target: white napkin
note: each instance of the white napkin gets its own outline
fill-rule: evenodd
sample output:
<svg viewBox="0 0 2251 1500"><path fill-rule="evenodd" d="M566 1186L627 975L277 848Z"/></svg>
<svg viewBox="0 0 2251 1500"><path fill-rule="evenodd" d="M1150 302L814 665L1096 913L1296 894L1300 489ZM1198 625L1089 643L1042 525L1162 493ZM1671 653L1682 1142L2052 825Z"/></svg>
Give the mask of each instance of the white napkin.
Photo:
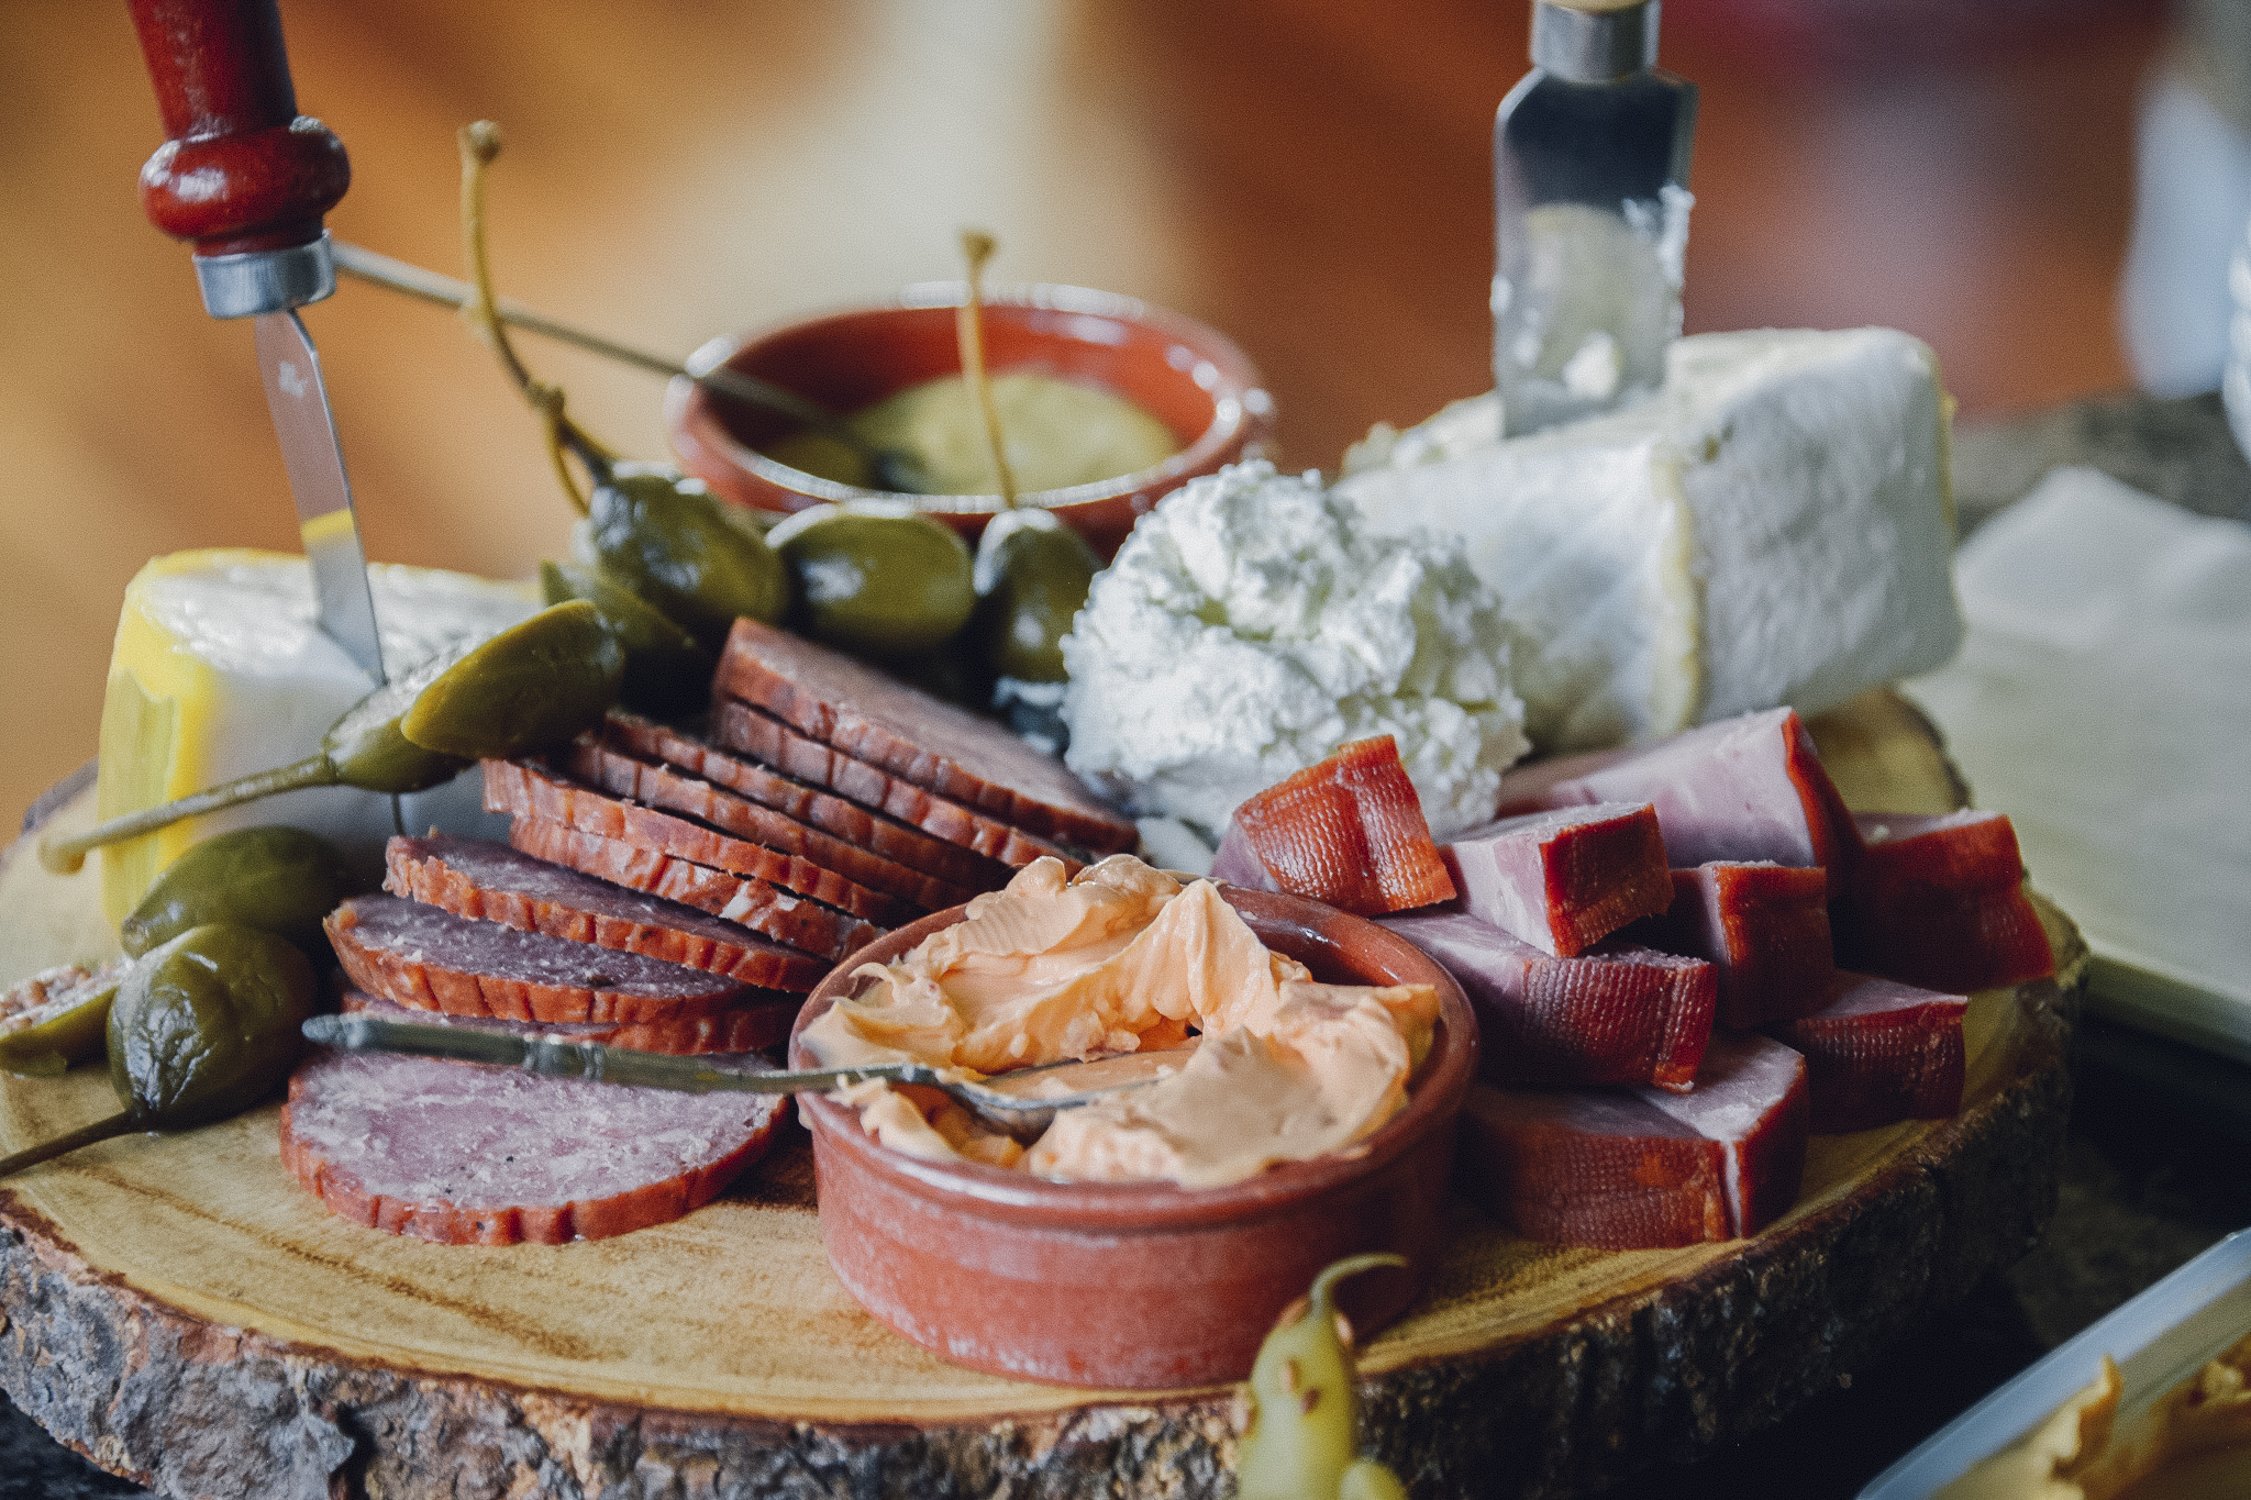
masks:
<svg viewBox="0 0 2251 1500"><path fill-rule="evenodd" d="M2032 882L2080 923L2096 955L2092 998L2116 1018L2251 1061L2251 525L2194 516L2089 469L2061 469L1977 533L1960 551L1956 572L1969 635L1955 662L1907 686L1940 726L1980 805L2008 812L2018 832Z"/></svg>

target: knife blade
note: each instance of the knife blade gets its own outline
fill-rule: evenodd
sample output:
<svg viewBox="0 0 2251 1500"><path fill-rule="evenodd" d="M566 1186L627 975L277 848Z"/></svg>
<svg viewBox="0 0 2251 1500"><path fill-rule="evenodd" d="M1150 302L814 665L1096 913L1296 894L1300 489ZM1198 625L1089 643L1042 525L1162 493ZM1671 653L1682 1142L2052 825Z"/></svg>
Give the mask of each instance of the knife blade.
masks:
<svg viewBox="0 0 2251 1500"><path fill-rule="evenodd" d="M317 622L379 685L387 680L375 610L338 435L315 348L296 310L287 309L255 316L253 325L262 379L295 502L304 550L310 566Z"/></svg>

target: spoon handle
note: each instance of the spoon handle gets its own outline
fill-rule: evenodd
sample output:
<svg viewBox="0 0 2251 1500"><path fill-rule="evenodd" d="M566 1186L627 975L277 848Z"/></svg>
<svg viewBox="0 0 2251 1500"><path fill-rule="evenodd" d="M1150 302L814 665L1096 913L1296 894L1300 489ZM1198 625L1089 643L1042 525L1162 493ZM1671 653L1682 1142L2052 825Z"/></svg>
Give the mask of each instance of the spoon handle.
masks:
<svg viewBox="0 0 2251 1500"><path fill-rule="evenodd" d="M820 1070L756 1070L722 1066L698 1059L542 1036L526 1036L466 1026L408 1022L358 1013L310 1017L303 1025L303 1035L312 1042L344 1051L414 1055L516 1068L537 1075L692 1093L729 1091L772 1095L824 1090L869 1078L911 1083L937 1083L932 1070L917 1064L891 1064Z"/></svg>

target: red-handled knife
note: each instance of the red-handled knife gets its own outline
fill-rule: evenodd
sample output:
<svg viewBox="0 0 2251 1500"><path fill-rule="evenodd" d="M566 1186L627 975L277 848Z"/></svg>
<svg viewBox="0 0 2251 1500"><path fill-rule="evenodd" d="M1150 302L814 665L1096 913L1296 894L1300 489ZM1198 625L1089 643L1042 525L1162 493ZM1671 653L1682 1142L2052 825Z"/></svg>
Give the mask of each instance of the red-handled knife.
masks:
<svg viewBox="0 0 2251 1500"><path fill-rule="evenodd" d="M385 679L379 633L339 442L316 351L296 309L333 293L336 273L322 215L345 195L351 172L342 143L325 125L297 112L276 0L128 0L168 138L141 170L142 204L155 226L190 244L205 308L216 318L251 318L265 387L297 508L320 626L379 683Z"/></svg>

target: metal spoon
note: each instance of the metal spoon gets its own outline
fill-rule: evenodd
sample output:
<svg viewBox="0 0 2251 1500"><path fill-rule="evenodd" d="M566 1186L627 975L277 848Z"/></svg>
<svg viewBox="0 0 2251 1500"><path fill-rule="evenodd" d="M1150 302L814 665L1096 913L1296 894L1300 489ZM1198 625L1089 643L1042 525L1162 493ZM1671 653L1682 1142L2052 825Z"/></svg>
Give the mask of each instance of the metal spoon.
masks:
<svg viewBox="0 0 2251 1500"><path fill-rule="evenodd" d="M757 1070L549 1036L526 1036L471 1027L398 1021L365 1013L315 1016L302 1024L303 1035L313 1043L344 1051L415 1055L517 1068L536 1075L691 1093L730 1091L769 1094L822 1092L868 1079L928 1087L943 1092L984 1123L1027 1145L1045 1132L1057 1114L1154 1082L1185 1062L1193 1047L1124 1054L1029 1067L971 1083L921 1063L894 1063L811 1070Z"/></svg>

